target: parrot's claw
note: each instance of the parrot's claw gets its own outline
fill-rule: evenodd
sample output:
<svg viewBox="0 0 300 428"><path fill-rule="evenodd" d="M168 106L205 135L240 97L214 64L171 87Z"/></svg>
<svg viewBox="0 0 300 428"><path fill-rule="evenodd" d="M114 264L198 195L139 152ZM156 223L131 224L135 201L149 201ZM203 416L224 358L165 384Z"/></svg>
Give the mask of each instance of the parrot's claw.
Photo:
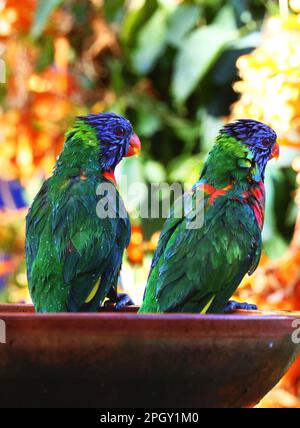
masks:
<svg viewBox="0 0 300 428"><path fill-rule="evenodd" d="M253 304L245 303L238 302L231 300L226 305L223 311L223 314L231 314L239 310L253 311L258 310L257 306Z"/></svg>
<svg viewBox="0 0 300 428"><path fill-rule="evenodd" d="M115 311L120 311L125 308L125 306L133 305L134 304L130 297L127 294L123 293L119 293L117 296L117 302L115 306Z"/></svg>

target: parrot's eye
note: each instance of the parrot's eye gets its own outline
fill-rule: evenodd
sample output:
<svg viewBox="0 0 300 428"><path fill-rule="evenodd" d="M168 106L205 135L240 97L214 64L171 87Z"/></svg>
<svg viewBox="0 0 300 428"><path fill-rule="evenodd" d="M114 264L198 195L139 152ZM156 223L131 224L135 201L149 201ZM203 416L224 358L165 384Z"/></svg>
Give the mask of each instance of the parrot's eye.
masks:
<svg viewBox="0 0 300 428"><path fill-rule="evenodd" d="M120 126L121 127L117 127L116 130L116 135L120 136L121 137L125 135L125 130L124 128Z"/></svg>
<svg viewBox="0 0 300 428"><path fill-rule="evenodd" d="M263 138L262 140L262 144L265 146L269 146L270 143L268 138Z"/></svg>

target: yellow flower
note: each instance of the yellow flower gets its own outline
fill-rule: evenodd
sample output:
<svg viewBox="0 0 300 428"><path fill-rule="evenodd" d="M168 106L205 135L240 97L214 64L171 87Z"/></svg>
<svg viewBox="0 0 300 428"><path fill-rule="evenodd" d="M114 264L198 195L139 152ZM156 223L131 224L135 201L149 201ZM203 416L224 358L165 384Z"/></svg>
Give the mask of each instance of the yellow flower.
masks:
<svg viewBox="0 0 300 428"><path fill-rule="evenodd" d="M240 57L237 62L237 66L241 80L234 84L234 90L241 95L239 101L232 106L232 118L249 117L266 122L276 130L280 141L284 144L300 146L300 24L300 16L291 14L285 19L278 17L269 18L265 24L263 32L261 45L250 54Z"/></svg>

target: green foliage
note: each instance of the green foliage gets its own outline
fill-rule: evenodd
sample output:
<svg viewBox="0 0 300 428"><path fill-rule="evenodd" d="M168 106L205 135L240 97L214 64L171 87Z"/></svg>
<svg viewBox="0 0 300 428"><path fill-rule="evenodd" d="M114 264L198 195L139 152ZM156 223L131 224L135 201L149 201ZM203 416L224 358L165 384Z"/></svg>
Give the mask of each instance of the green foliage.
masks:
<svg viewBox="0 0 300 428"><path fill-rule="evenodd" d="M196 30L188 37L182 45L175 62L175 70L172 85L172 92L176 100L183 103L195 89L199 82L216 61L225 48L227 43L234 37L234 33L227 31L220 25L212 25L207 27L203 27Z"/></svg>
<svg viewBox="0 0 300 428"><path fill-rule="evenodd" d="M167 40L169 44L175 47L179 47L183 45L184 40L187 34L194 28L195 28L199 20L201 13L201 9L195 5L184 4L177 8L176 8L174 12L170 18L168 23L167 36Z"/></svg>
<svg viewBox="0 0 300 428"><path fill-rule="evenodd" d="M158 9L152 16L140 32L137 41L137 47L134 51L132 57L134 67L139 74L147 74L153 67L158 58L162 55L165 49L166 45L167 21L167 17L166 12L162 9Z"/></svg>

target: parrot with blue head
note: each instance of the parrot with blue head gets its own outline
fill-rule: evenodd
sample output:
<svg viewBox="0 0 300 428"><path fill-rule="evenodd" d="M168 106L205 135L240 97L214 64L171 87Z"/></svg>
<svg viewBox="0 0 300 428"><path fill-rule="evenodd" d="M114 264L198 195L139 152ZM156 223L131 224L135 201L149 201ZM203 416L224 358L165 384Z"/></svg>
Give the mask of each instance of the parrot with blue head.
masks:
<svg viewBox="0 0 300 428"><path fill-rule="evenodd" d="M202 194L203 221L200 227L190 227L195 209L180 217L175 214L174 207L163 228L153 260L140 313L155 312L177 312L210 313L232 312L236 309L256 309L254 305L229 301L245 275L253 273L258 265L262 249L261 233L264 221L265 197L264 177L266 165L270 159L279 155L276 133L269 126L254 120L242 119L226 125L220 132L206 161L201 175L192 192L192 202L195 202L197 191Z"/></svg>
<svg viewBox="0 0 300 428"><path fill-rule="evenodd" d="M115 168L123 158L136 154L142 146L130 122L120 115L108 112L78 117L73 128L67 132L64 146L55 166L53 175L44 182L33 202L26 219L26 242L25 246L28 282L30 293L37 312L90 312L97 311L106 297L114 301L118 310L130 300L125 296L118 297L116 289L124 251L129 244L131 232L130 222L120 195L117 190L114 172Z"/></svg>

